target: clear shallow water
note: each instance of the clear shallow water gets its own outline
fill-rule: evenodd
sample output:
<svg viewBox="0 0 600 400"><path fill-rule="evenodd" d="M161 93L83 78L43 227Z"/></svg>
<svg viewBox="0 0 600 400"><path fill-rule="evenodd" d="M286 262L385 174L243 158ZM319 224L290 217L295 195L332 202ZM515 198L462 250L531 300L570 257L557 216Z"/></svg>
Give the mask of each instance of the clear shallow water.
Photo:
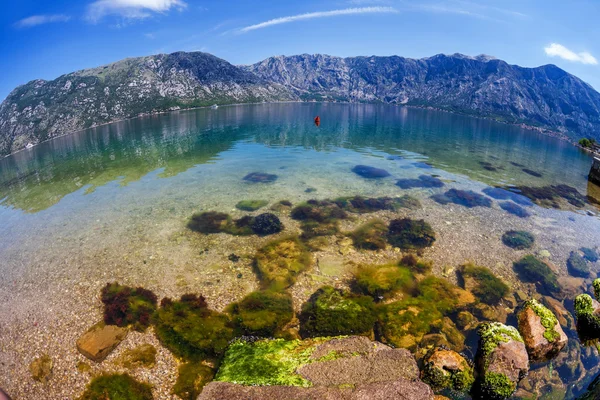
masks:
<svg viewBox="0 0 600 400"><path fill-rule="evenodd" d="M469 260L488 266L505 279L511 281L511 263L522 254L507 251L496 238L507 229L531 229L538 237L537 250L549 250L562 275L567 275L564 261L571 251L581 246L600 246L600 223L596 217L570 212L533 207L533 216L523 220L503 212L496 203L491 210L467 209L454 205L441 206L428 198L451 187L479 191L490 185L543 186L553 184L567 184L590 196L597 188L588 185L586 178L591 162L590 157L567 143L520 128L446 113L380 105L316 104L275 104L222 107L217 110L200 109L154 116L115 123L60 138L0 160L0 254L3 260L0 290L26 282L31 277L73 275L73 280L82 279L74 270L81 254L111 248L113 252L101 261L115 266L117 256L132 252L135 259L139 249L125 239L131 236L169 252L178 253L177 243L172 240L176 232L184 231L184 221L197 210L217 210L243 215L233 207L240 199L290 200L294 203L311 198L330 198L353 195L396 196L409 193L421 199L425 208L414 216L430 220L441 237L427 257L435 261L437 273L446 265L459 265ZM447 183L447 188L400 190L395 180L423 175L439 175ZM366 180L349 171L358 163L386 169L392 176L379 180ZM254 170L279 175L273 184L249 184L241 179ZM171 257L162 274L198 262L193 258ZM157 274L146 285L168 285L169 278ZM224 252L236 250L240 244L234 240L220 245ZM100 265L97 278L103 283L108 269ZM314 115L321 115L321 126L313 125ZM524 168L539 173L539 178L523 171ZM61 272L53 271L64 258L61 268ZM12 301L29 301L16 295ZM598 211L589 204L584 208ZM308 188L317 190L306 194Z"/></svg>

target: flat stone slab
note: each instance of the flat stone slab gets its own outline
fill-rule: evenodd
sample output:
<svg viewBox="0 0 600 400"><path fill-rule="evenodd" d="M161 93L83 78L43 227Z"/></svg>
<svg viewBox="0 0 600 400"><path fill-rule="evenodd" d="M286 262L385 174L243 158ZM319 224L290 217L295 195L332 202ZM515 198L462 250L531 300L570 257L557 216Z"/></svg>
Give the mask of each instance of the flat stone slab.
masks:
<svg viewBox="0 0 600 400"><path fill-rule="evenodd" d="M306 388L290 386L245 386L224 382L212 382L205 386L197 400L329 400L434 400L434 395L429 386L422 382L405 379L401 379L391 382L380 382L362 385L352 388L341 389L336 387L310 387Z"/></svg>
<svg viewBox="0 0 600 400"><path fill-rule="evenodd" d="M101 362L124 340L128 332L127 328L122 328L115 325L106 325L102 322L93 326L77 340L77 350L86 357L96 362Z"/></svg>

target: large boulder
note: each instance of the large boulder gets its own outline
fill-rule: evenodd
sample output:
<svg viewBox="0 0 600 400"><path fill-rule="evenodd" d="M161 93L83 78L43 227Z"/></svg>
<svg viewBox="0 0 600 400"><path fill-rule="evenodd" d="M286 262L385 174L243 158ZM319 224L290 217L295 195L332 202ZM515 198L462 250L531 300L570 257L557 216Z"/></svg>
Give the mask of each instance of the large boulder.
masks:
<svg viewBox="0 0 600 400"><path fill-rule="evenodd" d="M566 344L568 339L561 327L555 315L548 309L534 299L526 301L522 309L518 314L518 327L523 339L528 352L531 359L538 361L551 359L559 353Z"/></svg>
<svg viewBox="0 0 600 400"><path fill-rule="evenodd" d="M449 389L467 392L469 391L474 381L474 373L473 368L466 359L456 352L445 348L438 348L428 354L425 359L423 370L421 374L422 379L436 390Z"/></svg>
<svg viewBox="0 0 600 400"><path fill-rule="evenodd" d="M427 385L419 380L419 370L415 359L406 349L395 349L361 336L339 338L318 338L288 341L280 339L268 340L240 340L233 342L227 352L214 381L206 386L199 398L204 400L215 399L342 399L414 399L433 400L433 392Z"/></svg>
<svg viewBox="0 0 600 400"><path fill-rule="evenodd" d="M478 331L480 337L477 355L477 368L479 375L477 390L482 398L491 399L508 399L515 391L518 383L527 373L529 369L529 357L523 339L516 328L496 322L482 324Z"/></svg>
<svg viewBox="0 0 600 400"><path fill-rule="evenodd" d="M125 338L128 332L127 328L119 327L115 325L106 325L102 322L93 326L77 340L77 348L81 354L90 359L97 362L103 361Z"/></svg>

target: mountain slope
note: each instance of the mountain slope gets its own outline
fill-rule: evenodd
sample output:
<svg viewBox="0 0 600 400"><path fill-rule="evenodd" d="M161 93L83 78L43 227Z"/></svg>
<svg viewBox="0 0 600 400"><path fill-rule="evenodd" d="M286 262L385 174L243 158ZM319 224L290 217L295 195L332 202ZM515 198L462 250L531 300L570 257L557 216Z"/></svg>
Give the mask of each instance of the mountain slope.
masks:
<svg viewBox="0 0 600 400"><path fill-rule="evenodd" d="M471 57L456 54L452 55L438 55L418 60L399 57L359 57L343 58L320 55L279 56L270 58L245 68L263 78L283 85L304 99L321 99L325 96L335 99L350 101L374 101L421 106L427 106L481 116L492 117L512 123L523 123L563 132L573 139L583 136L599 137L600 127L600 94L583 81L553 65L547 65L535 68L522 68L488 56Z"/></svg>
<svg viewBox="0 0 600 400"><path fill-rule="evenodd" d="M64 75L52 81L35 80L15 89L0 106L0 154L6 154L24 147L28 142L36 143L55 136L92 126L142 114L173 109L224 103L286 100L293 99L286 88L268 82L219 58L205 53L177 53L127 59L105 66Z"/></svg>
<svg viewBox="0 0 600 400"><path fill-rule="evenodd" d="M265 101L314 100L365 102L379 102L431 107L473 115L494 118L511 123L521 123L561 132L572 139L588 136L600 139L600 94L579 79L552 65L530 68L522 68L488 56L438 55L417 60L400 57L356 57L344 58L321 55L276 56L253 65L239 67L206 53L178 53L127 59L105 66L64 75L52 81L35 80L15 89L0 106L0 156L21 149L28 143L38 143L46 139L87 127L148 113L205 105Z"/></svg>

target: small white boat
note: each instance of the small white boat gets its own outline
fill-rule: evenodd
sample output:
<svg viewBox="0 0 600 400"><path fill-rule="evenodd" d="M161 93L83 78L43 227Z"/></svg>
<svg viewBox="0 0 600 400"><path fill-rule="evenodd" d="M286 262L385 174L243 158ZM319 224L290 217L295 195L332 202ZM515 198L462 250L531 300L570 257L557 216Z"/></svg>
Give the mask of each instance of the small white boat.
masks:
<svg viewBox="0 0 600 400"><path fill-rule="evenodd" d="M30 149L34 147L35 146L31 143L28 143L25 147L28 149Z"/></svg>
<svg viewBox="0 0 600 400"><path fill-rule="evenodd" d="M213 104L210 108L214 110L218 109L218 105L217 104Z"/></svg>

